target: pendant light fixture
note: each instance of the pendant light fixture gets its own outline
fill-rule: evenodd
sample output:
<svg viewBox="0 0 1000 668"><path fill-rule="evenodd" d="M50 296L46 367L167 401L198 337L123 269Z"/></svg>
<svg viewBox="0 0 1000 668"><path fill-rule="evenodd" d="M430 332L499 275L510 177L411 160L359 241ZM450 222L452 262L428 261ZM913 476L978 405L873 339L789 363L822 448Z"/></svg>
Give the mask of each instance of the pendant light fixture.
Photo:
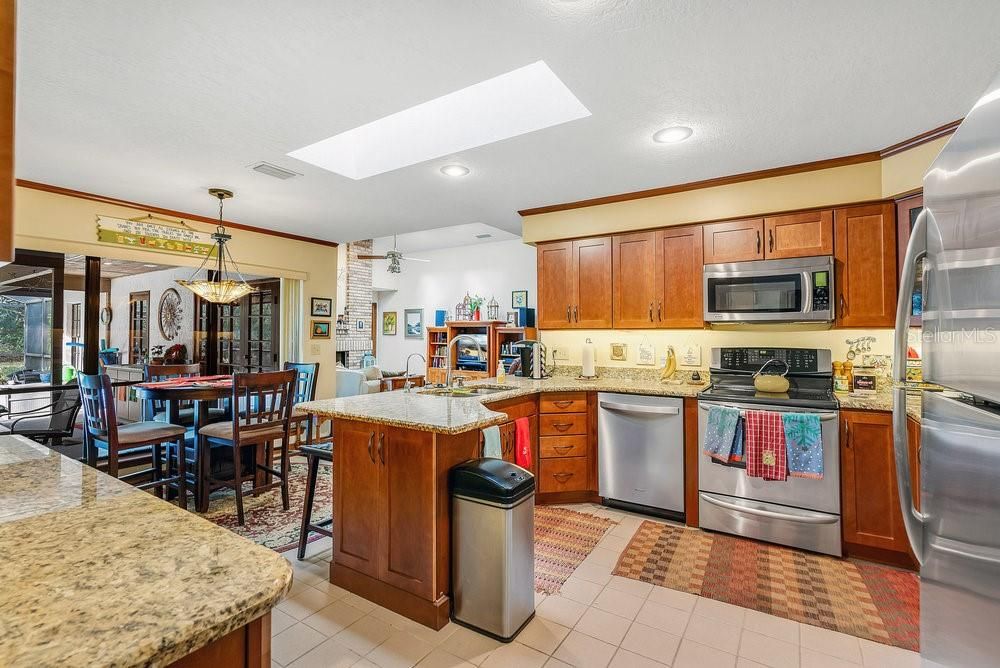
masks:
<svg viewBox="0 0 1000 668"><path fill-rule="evenodd" d="M210 303L224 304L233 302L250 293L258 290L246 282L240 273L237 265L225 245L232 237L227 234L223 222L223 201L233 197L233 192L218 188L210 188L208 193L219 200L219 223L212 237L216 244L215 248L216 266L214 276L204 279L195 279L210 260L211 254L207 254L200 267L195 271L190 280L177 280L176 282ZM229 264L238 280L229 275Z"/></svg>

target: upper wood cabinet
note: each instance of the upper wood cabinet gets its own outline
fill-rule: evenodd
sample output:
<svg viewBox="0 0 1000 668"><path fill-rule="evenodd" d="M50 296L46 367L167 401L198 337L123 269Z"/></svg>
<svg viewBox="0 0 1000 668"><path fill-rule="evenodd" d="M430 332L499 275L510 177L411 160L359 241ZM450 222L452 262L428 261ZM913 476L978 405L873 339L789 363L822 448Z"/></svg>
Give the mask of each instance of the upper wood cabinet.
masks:
<svg viewBox="0 0 1000 668"><path fill-rule="evenodd" d="M763 218L741 220L707 224L703 226L704 244L704 264L710 264L757 260L764 258L763 232Z"/></svg>
<svg viewBox="0 0 1000 668"><path fill-rule="evenodd" d="M657 247L657 268L655 273L659 284L657 307L657 326L665 328L700 328L704 326L703 295L703 237L702 226L686 226L656 231Z"/></svg>
<svg viewBox="0 0 1000 668"><path fill-rule="evenodd" d="M575 297L573 308L573 327L586 329L607 328L612 327L612 237L597 237L573 241L573 261Z"/></svg>
<svg viewBox="0 0 1000 668"><path fill-rule="evenodd" d="M833 251L833 211L828 209L768 217L764 218L765 258L773 259L831 255Z"/></svg>
<svg viewBox="0 0 1000 668"><path fill-rule="evenodd" d="M613 322L615 327L634 329L658 327L657 306L662 303L661 283L658 279L660 260L660 250L657 243L658 232L651 231L613 236Z"/></svg>
<svg viewBox="0 0 1000 668"><path fill-rule="evenodd" d="M539 244L537 248L539 304L538 327L545 329L572 328L591 329L612 327L612 238L609 236L570 241Z"/></svg>
<svg viewBox="0 0 1000 668"><path fill-rule="evenodd" d="M14 143L16 31L15 0L0 0L0 261L12 261L14 257L13 204L15 183L14 170Z"/></svg>
<svg viewBox="0 0 1000 668"><path fill-rule="evenodd" d="M837 209L834 213L835 235L835 277L837 325L841 327L894 327L897 293L896 252L896 230L893 203L882 203Z"/></svg>
<svg viewBox="0 0 1000 668"><path fill-rule="evenodd" d="M537 245L537 262L538 304L538 327L545 329L567 328L572 327L572 306L574 302L573 241L561 241L541 244Z"/></svg>

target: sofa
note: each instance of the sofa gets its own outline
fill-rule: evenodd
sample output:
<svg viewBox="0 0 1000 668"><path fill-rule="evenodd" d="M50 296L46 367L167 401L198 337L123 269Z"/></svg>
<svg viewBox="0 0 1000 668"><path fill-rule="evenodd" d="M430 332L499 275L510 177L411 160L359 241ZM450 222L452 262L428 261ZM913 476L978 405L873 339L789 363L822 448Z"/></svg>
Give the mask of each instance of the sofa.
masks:
<svg viewBox="0 0 1000 668"><path fill-rule="evenodd" d="M338 366L336 370L336 397L342 397L355 396L355 395L376 393L381 391L382 383L382 375L379 367L370 367L358 370Z"/></svg>

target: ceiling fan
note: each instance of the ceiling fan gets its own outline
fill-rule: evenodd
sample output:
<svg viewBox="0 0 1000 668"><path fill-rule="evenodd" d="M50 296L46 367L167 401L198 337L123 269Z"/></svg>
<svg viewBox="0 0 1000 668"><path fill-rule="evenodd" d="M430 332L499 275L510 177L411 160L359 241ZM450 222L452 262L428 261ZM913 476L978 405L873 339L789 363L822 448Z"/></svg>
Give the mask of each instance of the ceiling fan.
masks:
<svg viewBox="0 0 1000 668"><path fill-rule="evenodd" d="M392 250L386 251L384 255L359 254L357 258L366 260L383 259L388 260L388 273L401 273L401 260L421 262L429 262L429 260L404 256L403 253L397 250L396 235L394 235L394 245Z"/></svg>

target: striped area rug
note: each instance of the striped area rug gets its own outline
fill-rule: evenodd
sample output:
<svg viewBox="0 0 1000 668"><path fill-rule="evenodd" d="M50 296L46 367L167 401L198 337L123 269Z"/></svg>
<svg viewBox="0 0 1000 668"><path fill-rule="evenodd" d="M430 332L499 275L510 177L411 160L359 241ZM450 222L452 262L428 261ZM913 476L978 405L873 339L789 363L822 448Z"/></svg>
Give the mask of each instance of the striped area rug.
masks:
<svg viewBox="0 0 1000 668"><path fill-rule="evenodd" d="M616 524L613 520L564 508L541 506L536 506L534 516L535 554L535 590L541 593L552 594L557 593L568 578L600 541L610 527Z"/></svg>
<svg viewBox="0 0 1000 668"><path fill-rule="evenodd" d="M639 528L619 559L614 574L694 594L913 651L919 651L919 583L915 573L869 563L838 559L746 539L646 521Z"/></svg>

